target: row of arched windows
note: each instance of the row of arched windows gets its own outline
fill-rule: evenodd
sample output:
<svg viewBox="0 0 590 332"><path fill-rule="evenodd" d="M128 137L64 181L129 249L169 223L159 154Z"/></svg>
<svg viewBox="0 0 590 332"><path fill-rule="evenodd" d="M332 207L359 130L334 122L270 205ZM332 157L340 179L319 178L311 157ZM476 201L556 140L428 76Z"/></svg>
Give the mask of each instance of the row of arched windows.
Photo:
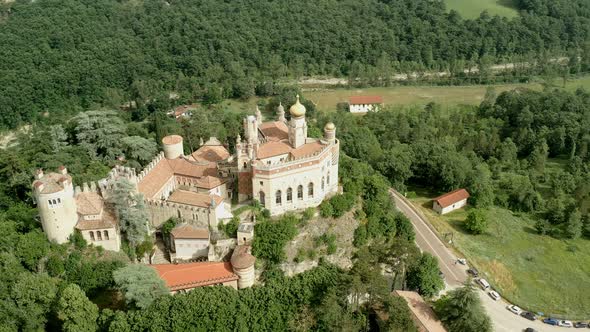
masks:
<svg viewBox="0 0 590 332"><path fill-rule="evenodd" d="M101 234L101 231L96 231L96 233L94 231L90 231L89 234L92 242L93 241L97 241L95 240L102 241L103 233L104 235L104 240L109 240L109 235L107 230L104 230ZM95 239L95 234L96 234L96 238Z"/></svg>
<svg viewBox="0 0 590 332"><path fill-rule="evenodd" d="M275 192L275 204L281 205L283 201L283 193L280 189ZM293 190L290 186L286 191L286 203L292 203L293 199ZM314 183L310 182L307 186L307 194L308 198L313 198L314 194ZM304 196L304 188L302 184L297 187L297 200L303 200ZM325 188L325 184L330 184L330 172L328 172L327 177L322 177L321 182L321 188L322 192ZM259 191L259 200L262 206L265 207L266 197L264 191Z"/></svg>

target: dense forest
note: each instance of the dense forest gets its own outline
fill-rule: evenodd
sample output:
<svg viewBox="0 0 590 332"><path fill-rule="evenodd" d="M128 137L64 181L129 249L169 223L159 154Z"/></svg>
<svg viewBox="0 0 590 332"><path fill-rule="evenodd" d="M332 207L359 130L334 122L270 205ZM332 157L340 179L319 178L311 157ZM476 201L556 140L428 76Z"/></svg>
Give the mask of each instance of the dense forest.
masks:
<svg viewBox="0 0 590 332"><path fill-rule="evenodd" d="M485 13L475 20L463 20L456 11L446 12L444 1L422 0L380 1L376 0L270 1L202 1L176 0L167 2L159 0L133 1L47 0L23 1L0 5L0 128L10 128L39 119L42 115L71 114L95 105L117 107L131 100L140 105L168 100L170 91L176 92L181 101L212 100L234 97L246 98L255 95L274 95L274 88L282 79L316 75L362 78L367 84L388 84L392 72L443 71L462 77L466 68L478 67L478 82L485 82L490 74L489 68L492 63L508 62L530 64L514 71L515 79L525 79L532 74L533 63L544 69L558 56L568 57L566 70L574 73L590 70L590 4L583 0L520 0L513 3L521 11L518 18L491 17Z"/></svg>

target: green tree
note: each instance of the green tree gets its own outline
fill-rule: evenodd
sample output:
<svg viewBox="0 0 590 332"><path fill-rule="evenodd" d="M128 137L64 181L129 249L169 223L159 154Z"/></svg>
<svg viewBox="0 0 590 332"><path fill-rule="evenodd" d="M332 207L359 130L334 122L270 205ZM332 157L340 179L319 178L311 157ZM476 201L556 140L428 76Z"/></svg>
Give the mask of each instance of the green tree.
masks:
<svg viewBox="0 0 590 332"><path fill-rule="evenodd" d="M435 311L449 332L493 332L491 319L486 315L480 299L473 287L470 284L451 291L440 299L436 301L434 307Z"/></svg>
<svg viewBox="0 0 590 332"><path fill-rule="evenodd" d="M488 222L486 217L483 211L479 209L472 209L469 213L466 219L465 224L465 228L473 234L481 234L486 231L488 226Z"/></svg>
<svg viewBox="0 0 590 332"><path fill-rule="evenodd" d="M140 243L144 241L147 235L149 218L143 197L141 194L135 192L135 185L125 178L119 178L114 184L109 196L109 201L115 208L121 229L125 233L127 240L134 249Z"/></svg>
<svg viewBox="0 0 590 332"><path fill-rule="evenodd" d="M33 231L19 236L19 239L15 249L16 256L20 258L22 262L28 269L33 271L37 270L38 264L40 259L46 256L49 250L49 244L45 235L39 231Z"/></svg>
<svg viewBox="0 0 590 332"><path fill-rule="evenodd" d="M129 136L122 138L121 143L123 151L127 157L137 162L143 166L150 162L153 158L157 151L157 146L153 139L148 139L138 136Z"/></svg>
<svg viewBox="0 0 590 332"><path fill-rule="evenodd" d="M113 275L116 286L124 293L127 303L134 305L141 309L145 309L156 299L169 293L164 281L160 278L154 268L140 264L131 264L115 271Z"/></svg>
<svg viewBox="0 0 590 332"><path fill-rule="evenodd" d="M41 273L36 274L24 272L18 275L18 279L10 291L10 296L12 303L7 304L11 314L13 323L21 330L32 331L39 331L44 330L45 323L47 322L47 315L52 309L52 304L55 300L57 293L57 289L58 280Z"/></svg>
<svg viewBox="0 0 590 332"><path fill-rule="evenodd" d="M94 111L89 111L81 113L74 118L76 138L80 146L87 150L91 157L99 157L108 160L113 160L122 154L121 142L125 133L125 127L123 121L115 111L105 110L98 110Z"/></svg>
<svg viewBox="0 0 590 332"><path fill-rule="evenodd" d="M582 217L580 212L577 208L575 210L571 212L567 221L566 230L566 234L569 238L574 239L575 239L579 238L582 234L583 226Z"/></svg>
<svg viewBox="0 0 590 332"><path fill-rule="evenodd" d="M440 270L437 259L429 253L423 253L420 258L415 264L411 266L408 272L407 280L408 288L417 290L422 295L429 298L435 296L438 292L444 288L444 282L439 273Z"/></svg>
<svg viewBox="0 0 590 332"><path fill-rule="evenodd" d="M80 331L96 331L97 327L96 321L99 315L98 307L88 299L82 290L76 284L69 284L63 291L57 303L57 312L58 318L63 322L63 330L75 332Z"/></svg>

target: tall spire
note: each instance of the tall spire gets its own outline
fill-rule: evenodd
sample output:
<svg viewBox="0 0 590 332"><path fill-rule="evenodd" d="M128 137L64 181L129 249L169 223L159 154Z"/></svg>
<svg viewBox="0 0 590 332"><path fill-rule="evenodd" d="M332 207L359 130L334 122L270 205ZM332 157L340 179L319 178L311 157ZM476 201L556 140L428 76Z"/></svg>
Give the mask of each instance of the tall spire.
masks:
<svg viewBox="0 0 590 332"><path fill-rule="evenodd" d="M280 102L278 107L277 110L277 121L284 122L286 122L285 115L284 107L283 106L281 102Z"/></svg>

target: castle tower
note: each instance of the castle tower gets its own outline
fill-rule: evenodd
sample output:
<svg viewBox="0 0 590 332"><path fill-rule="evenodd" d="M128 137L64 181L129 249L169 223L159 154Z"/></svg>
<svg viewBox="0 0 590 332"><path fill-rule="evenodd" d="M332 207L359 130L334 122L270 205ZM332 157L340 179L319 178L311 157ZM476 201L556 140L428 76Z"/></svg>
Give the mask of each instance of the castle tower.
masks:
<svg viewBox="0 0 590 332"><path fill-rule="evenodd" d="M254 285L255 279L255 267L254 267L256 259L255 257L251 255L251 247L248 245L238 245L234 250L230 261L234 272L239 278L238 283L238 289L248 288Z"/></svg>
<svg viewBox="0 0 590 332"><path fill-rule="evenodd" d="M336 133L336 129L335 125L331 122L329 122L325 125L324 130L324 140L330 143L336 142L335 141Z"/></svg>
<svg viewBox="0 0 590 332"><path fill-rule="evenodd" d="M246 141L253 144L258 143L258 121L256 117L250 115L245 118L243 123Z"/></svg>
<svg viewBox="0 0 590 332"><path fill-rule="evenodd" d="M284 108L281 102L277 108L277 121L284 122L286 122L285 113Z"/></svg>
<svg viewBox="0 0 590 332"><path fill-rule="evenodd" d="M164 137L162 140L164 154L166 159L175 159L184 155L183 144L183 138L178 135L172 135Z"/></svg>
<svg viewBox="0 0 590 332"><path fill-rule="evenodd" d="M293 148L298 148L304 144L307 138L307 126L305 118L306 109L300 102L298 94L297 96L296 103L290 107L291 121L290 119L288 137L289 135L289 141Z"/></svg>
<svg viewBox="0 0 590 332"><path fill-rule="evenodd" d="M36 174L36 179L33 183L33 192L37 205L43 229L50 241L54 241L60 244L67 242L69 237L73 232L78 220L77 208L71 176L67 174L67 170L64 166L60 166L59 173L52 173L44 174L43 170L38 170Z"/></svg>

